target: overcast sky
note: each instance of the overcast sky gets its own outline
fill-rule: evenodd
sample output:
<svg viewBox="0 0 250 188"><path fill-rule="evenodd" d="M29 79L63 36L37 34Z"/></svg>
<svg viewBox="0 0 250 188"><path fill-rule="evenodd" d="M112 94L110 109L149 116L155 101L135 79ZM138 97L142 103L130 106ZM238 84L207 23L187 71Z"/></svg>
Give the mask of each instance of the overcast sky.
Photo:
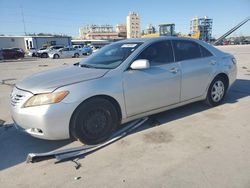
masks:
<svg viewBox="0 0 250 188"><path fill-rule="evenodd" d="M93 0L89 1L81 0L76 0L72 1L66 0L44 0L40 1L24 0L0 0L0 34L20 35L24 35L24 29L23 18L25 25L27 33L37 33L42 32L46 33L67 34L76 37L78 36L79 27L88 24L111 24L115 26L118 23L125 23L128 12L133 11L137 12L141 17L142 30L150 23L154 25L158 28L158 24L163 23L176 23L176 32L189 33L190 19L196 16L207 16L213 19L213 30L212 35L218 37L250 15L250 0L211 0L206 2L199 0L178 1L156 0L148 0L142 1L126 0L122 1L114 0ZM250 21L248 23L231 35L232 36L250 35ZM22 8L23 10L23 17L22 16Z"/></svg>

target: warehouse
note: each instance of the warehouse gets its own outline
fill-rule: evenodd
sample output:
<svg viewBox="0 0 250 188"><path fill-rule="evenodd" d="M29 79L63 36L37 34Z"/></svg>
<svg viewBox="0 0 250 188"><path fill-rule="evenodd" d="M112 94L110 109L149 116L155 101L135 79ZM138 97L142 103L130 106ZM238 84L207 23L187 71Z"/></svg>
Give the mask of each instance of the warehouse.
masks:
<svg viewBox="0 0 250 188"><path fill-rule="evenodd" d="M29 50L30 48L34 48L38 49L43 47L46 46L57 45L70 46L71 44L71 37L59 36L0 36L0 48L21 48L25 50Z"/></svg>

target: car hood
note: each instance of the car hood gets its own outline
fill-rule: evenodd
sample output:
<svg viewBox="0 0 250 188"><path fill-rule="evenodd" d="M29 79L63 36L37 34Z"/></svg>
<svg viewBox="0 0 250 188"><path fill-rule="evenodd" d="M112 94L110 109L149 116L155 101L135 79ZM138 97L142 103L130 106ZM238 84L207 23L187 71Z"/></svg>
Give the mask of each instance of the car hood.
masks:
<svg viewBox="0 0 250 188"><path fill-rule="evenodd" d="M26 78L20 82L16 84L16 87L34 93L34 94L39 93L51 92L60 87L80 82L94 79L99 78L105 75L109 70L105 69L100 69L88 68L70 65L65 67L39 73L33 75Z"/></svg>

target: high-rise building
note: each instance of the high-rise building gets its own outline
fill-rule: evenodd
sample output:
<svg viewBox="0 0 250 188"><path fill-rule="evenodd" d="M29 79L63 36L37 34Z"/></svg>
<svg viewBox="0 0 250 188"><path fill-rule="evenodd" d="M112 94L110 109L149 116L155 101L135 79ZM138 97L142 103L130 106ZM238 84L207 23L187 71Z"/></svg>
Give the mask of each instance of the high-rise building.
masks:
<svg viewBox="0 0 250 188"><path fill-rule="evenodd" d="M138 13L133 12L129 12L129 15L127 17L127 38L140 38L141 36L141 32L140 17Z"/></svg>
<svg viewBox="0 0 250 188"><path fill-rule="evenodd" d="M198 38L205 41L210 41L212 37L212 22L214 21L206 16L201 18L197 17L196 17L191 20L190 27L190 34L193 36L199 36L196 38Z"/></svg>

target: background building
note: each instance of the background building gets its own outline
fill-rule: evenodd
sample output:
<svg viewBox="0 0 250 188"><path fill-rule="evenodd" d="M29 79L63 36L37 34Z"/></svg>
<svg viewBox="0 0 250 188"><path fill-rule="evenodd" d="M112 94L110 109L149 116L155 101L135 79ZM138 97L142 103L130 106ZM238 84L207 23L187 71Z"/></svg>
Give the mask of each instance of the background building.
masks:
<svg viewBox="0 0 250 188"><path fill-rule="evenodd" d="M80 36L80 39L97 40L104 39L119 39L118 34L116 31L115 33L112 25L105 24L107 25L97 25L91 24L93 25L87 25L81 28L80 28L79 32Z"/></svg>
<svg viewBox="0 0 250 188"><path fill-rule="evenodd" d="M116 32L117 32L119 37L126 38L127 36L127 31L126 24L117 24L116 27Z"/></svg>
<svg viewBox="0 0 250 188"><path fill-rule="evenodd" d="M196 17L191 20L190 27L190 32L191 36L199 36L198 38L202 40L207 41L209 42L212 38L212 22L214 21L206 16L201 18L197 17Z"/></svg>
<svg viewBox="0 0 250 188"><path fill-rule="evenodd" d="M56 36L0 36L0 48L21 48L24 50L29 50L30 48L34 48L38 49L43 47L46 46L58 45L69 46L71 45L71 37L58 36L54 37Z"/></svg>
<svg viewBox="0 0 250 188"><path fill-rule="evenodd" d="M134 12L130 12L128 16L127 17L127 38L140 38L141 36L141 31L140 18L138 14Z"/></svg>

